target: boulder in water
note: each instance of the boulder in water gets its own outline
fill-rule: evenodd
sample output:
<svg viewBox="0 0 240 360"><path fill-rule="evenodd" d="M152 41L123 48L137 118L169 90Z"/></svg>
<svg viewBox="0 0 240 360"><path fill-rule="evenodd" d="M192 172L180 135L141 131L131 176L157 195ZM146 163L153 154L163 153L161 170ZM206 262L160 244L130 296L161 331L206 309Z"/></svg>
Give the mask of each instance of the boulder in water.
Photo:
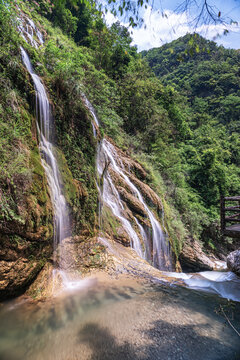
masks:
<svg viewBox="0 0 240 360"><path fill-rule="evenodd" d="M239 276L240 276L240 250L237 250L230 253L227 258L227 266L229 270L230 270Z"/></svg>

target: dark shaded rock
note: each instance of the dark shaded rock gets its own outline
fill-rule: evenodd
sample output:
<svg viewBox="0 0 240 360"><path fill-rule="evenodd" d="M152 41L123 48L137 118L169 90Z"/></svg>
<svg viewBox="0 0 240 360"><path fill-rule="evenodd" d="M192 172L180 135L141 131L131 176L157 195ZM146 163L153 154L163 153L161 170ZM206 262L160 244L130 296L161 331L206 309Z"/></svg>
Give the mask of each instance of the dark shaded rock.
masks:
<svg viewBox="0 0 240 360"><path fill-rule="evenodd" d="M240 276L240 250L237 250L230 253L227 258L227 266L229 270L233 272L237 275Z"/></svg>

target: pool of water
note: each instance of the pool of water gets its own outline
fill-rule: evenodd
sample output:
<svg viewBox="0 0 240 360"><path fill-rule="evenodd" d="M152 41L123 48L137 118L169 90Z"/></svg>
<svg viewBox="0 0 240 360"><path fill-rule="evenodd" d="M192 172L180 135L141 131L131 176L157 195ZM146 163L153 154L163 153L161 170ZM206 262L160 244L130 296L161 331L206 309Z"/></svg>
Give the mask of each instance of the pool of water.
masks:
<svg viewBox="0 0 240 360"><path fill-rule="evenodd" d="M108 360L142 359L199 360L235 360L240 359L240 339L236 331L240 332L240 303L222 299L215 295L200 292L181 287L140 281L125 278L112 280L107 283L96 281L85 282L85 286L63 293L59 296L44 302L35 302L23 297L13 301L4 303L0 308L0 360L6 360ZM228 324L227 316L235 330Z"/></svg>

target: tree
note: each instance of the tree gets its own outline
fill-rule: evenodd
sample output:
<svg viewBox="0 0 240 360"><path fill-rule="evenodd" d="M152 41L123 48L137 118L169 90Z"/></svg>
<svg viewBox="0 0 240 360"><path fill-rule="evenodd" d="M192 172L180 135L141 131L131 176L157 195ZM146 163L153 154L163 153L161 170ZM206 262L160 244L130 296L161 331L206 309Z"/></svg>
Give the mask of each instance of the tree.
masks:
<svg viewBox="0 0 240 360"><path fill-rule="evenodd" d="M51 11L47 11L46 6L50 6L48 1L47 3L43 0L39 2L39 3L45 6L47 18L52 21L54 25L59 26L64 32L73 37L76 43L87 46L89 45L87 38L89 34L89 30L92 25L92 13L96 10L94 4L89 2L87 3L81 0L53 0L52 2ZM91 12L90 9L90 4L91 6Z"/></svg>
<svg viewBox="0 0 240 360"><path fill-rule="evenodd" d="M111 78L118 79L123 76L124 72L126 72L129 63L132 56L136 56L136 47L132 47L131 44L132 40L128 31L124 26L121 26L119 22L113 24L109 30L101 17L97 17L93 24L92 28L90 29L88 38L90 46L94 50L97 55L95 58L95 65L100 69L102 67Z"/></svg>
<svg viewBox="0 0 240 360"><path fill-rule="evenodd" d="M186 11L189 15L189 20L193 26L198 26L202 24L220 24L237 23L223 14L222 15L221 9L219 9L208 0L183 0L182 2L176 9L177 12L181 12ZM141 9L149 5L157 9L156 3L152 2L150 4L149 0L107 0L107 6L105 2L99 4L99 10L108 11L110 7L112 14L121 16L125 15L129 22L130 26L135 26L143 24L143 20L141 16ZM65 6L68 0L53 0L53 3L57 4L57 6ZM91 0L81 0L81 3L90 6L97 3ZM78 4L79 0L70 0L71 4L74 6ZM162 11L162 2L163 1L159 0L158 8ZM194 12L194 18L191 17L191 12ZM163 11L162 16L168 16Z"/></svg>
<svg viewBox="0 0 240 360"><path fill-rule="evenodd" d="M210 0L184 0L175 10L178 12L187 12L189 16L189 21L192 25L196 27L202 24L220 24L232 23L234 21L228 18L223 14L220 9L210 3ZM126 15L131 26L136 26L143 23L143 19L141 17L141 10L144 6L146 9L149 4L152 7L162 9L162 4L161 0L159 1L159 5L158 7L154 1L150 4L149 0L108 0L108 2L111 6L111 10L114 15ZM161 9L163 18L168 16ZM191 13L194 12L194 16L192 19Z"/></svg>

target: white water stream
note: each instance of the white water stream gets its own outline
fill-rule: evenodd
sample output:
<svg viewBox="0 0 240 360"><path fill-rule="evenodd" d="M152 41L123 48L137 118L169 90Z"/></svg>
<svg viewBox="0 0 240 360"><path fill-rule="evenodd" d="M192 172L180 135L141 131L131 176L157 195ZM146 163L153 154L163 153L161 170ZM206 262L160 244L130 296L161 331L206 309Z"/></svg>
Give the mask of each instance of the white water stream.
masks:
<svg viewBox="0 0 240 360"><path fill-rule="evenodd" d="M164 273L168 276L181 280L185 283L187 287L194 289L217 294L221 297L236 301L240 301L240 278L232 272L210 271L206 271L202 272L189 274L183 273Z"/></svg>
<svg viewBox="0 0 240 360"><path fill-rule="evenodd" d="M27 52L21 47L22 60L29 73L30 74L34 84L36 100L36 109L37 127L39 139L39 148L43 167L44 167L47 178L52 203L54 212L54 248L57 249L58 244L60 244L64 238L70 236L70 224L67 204L63 192L63 187L57 161L54 152L54 147L51 141L53 137L53 122L50 105L46 91L40 78L34 71ZM34 40L33 36L34 32L37 36L41 44L43 43L43 38L40 34L40 32L32 21L28 19L28 24L26 29L21 25L20 30L24 28L24 33L22 33L25 40L29 39L31 45L37 47L38 43ZM61 263L63 259L63 250L61 246L58 262L61 269Z"/></svg>
<svg viewBox="0 0 240 360"><path fill-rule="evenodd" d="M20 33L24 40L32 46L36 48L40 47L38 46L44 44L44 38L42 34L38 28L36 26L32 20L26 17L23 18L25 19L19 18L18 19L18 29ZM34 38L34 34L35 35L38 41Z"/></svg>
<svg viewBox="0 0 240 360"><path fill-rule="evenodd" d="M103 183L102 188L99 186L101 198L102 202L108 207L110 208L114 216L118 218L131 241L131 245L138 255L151 263L155 267L159 269L171 271L173 269L172 265L170 244L166 234L163 230L153 213L146 204L140 192L130 179L127 174L126 168L119 157L114 146L105 138L98 144L97 163L97 169L99 177ZM147 233L136 217L133 219L136 227L138 228L140 236L139 236L132 223L126 218L124 202L122 200L112 178L111 174L108 170L109 168L124 180L130 189L133 196L136 197L143 206L148 216L148 218L151 224L151 234ZM84 97L85 103L93 117L93 127L94 135L96 138L96 131L99 127L99 122L92 106L88 100Z"/></svg>

